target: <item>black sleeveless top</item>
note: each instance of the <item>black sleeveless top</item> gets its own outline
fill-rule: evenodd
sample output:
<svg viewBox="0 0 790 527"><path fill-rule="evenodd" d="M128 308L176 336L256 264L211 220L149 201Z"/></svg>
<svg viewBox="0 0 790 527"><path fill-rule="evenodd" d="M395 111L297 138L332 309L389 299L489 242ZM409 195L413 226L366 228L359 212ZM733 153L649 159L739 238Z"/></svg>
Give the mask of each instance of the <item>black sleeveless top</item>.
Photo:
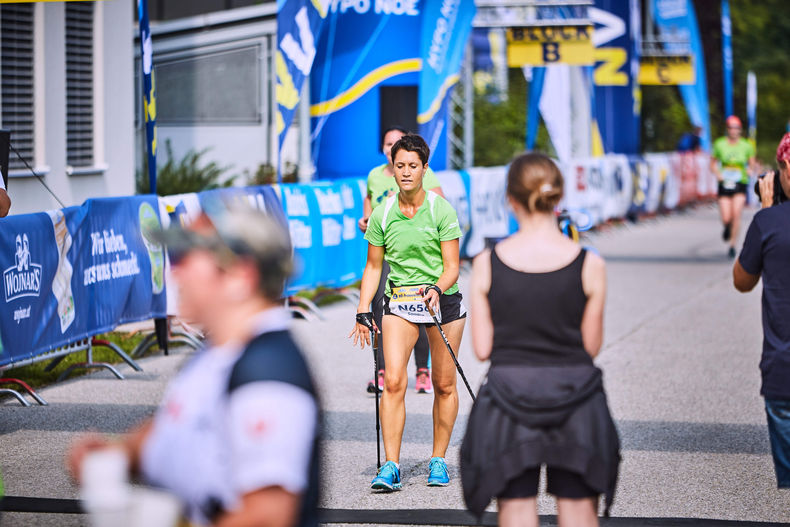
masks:
<svg viewBox="0 0 790 527"><path fill-rule="evenodd" d="M541 273L522 272L509 267L500 260L494 247L491 251L491 285L488 296L494 329L493 346L491 357L491 367L503 364L555 365L586 363L592 365L592 359L584 348L581 332L581 323L587 300L582 284L582 269L586 253L584 248L569 265L557 270Z"/></svg>

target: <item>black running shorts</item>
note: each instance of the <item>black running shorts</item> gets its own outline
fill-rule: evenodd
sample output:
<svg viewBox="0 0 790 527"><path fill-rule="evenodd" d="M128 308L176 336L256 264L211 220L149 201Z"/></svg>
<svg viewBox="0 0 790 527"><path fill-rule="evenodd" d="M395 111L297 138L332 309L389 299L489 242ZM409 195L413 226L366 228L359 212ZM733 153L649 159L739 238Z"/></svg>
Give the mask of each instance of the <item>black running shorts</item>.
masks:
<svg viewBox="0 0 790 527"><path fill-rule="evenodd" d="M597 498L599 493L588 486L579 474L554 467L547 467L547 492L559 498L577 499L586 498ZM526 471L519 476L508 482L507 487L497 498L509 499L520 498L528 498L537 496L539 483L540 466Z"/></svg>
<svg viewBox="0 0 790 527"><path fill-rule="evenodd" d="M466 317L467 313L466 308L462 301L463 299L460 291L453 294L443 294L440 296L441 324L443 325ZM389 308L390 296L384 296L384 315L394 315ZM432 324L419 324L422 325L434 325Z"/></svg>

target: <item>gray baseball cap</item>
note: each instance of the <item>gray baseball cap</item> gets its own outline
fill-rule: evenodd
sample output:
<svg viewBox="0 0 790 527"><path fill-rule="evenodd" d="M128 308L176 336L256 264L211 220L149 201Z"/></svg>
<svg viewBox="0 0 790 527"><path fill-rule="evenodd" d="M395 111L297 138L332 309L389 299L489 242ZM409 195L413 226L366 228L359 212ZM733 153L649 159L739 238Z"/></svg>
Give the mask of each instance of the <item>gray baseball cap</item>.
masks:
<svg viewBox="0 0 790 527"><path fill-rule="evenodd" d="M272 300L280 297L285 282L293 271L292 248L288 234L283 225L271 216L252 207L241 205L237 202L230 206L214 204L210 206L203 206L203 212L186 227L174 222L168 229L153 230L146 233L147 237L166 246L172 263L176 263L189 251L199 249L208 250L216 254L221 265L231 265L239 259L252 260L259 270L262 291Z"/></svg>

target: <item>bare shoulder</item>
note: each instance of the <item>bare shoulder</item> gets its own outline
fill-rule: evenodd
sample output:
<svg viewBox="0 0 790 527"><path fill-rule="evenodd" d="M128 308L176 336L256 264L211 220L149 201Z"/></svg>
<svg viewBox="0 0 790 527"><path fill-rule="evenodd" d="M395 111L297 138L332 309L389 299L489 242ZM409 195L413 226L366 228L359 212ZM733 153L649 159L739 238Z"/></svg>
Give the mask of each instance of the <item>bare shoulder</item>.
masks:
<svg viewBox="0 0 790 527"><path fill-rule="evenodd" d="M605 291L606 283L606 269L604 259L596 253L588 250L585 259L582 270L582 283L584 291L588 295Z"/></svg>
<svg viewBox="0 0 790 527"><path fill-rule="evenodd" d="M472 271L474 272L485 271L491 267L491 249L482 249L472 260Z"/></svg>
<svg viewBox="0 0 790 527"><path fill-rule="evenodd" d="M480 290L487 292L490 287L491 264L490 261L491 253L490 249L484 249L473 259L472 282L472 288L476 290Z"/></svg>
<svg viewBox="0 0 790 527"><path fill-rule="evenodd" d="M606 265L604 259L597 253L588 249L585 257L584 266L585 270L588 270L593 273L604 272Z"/></svg>

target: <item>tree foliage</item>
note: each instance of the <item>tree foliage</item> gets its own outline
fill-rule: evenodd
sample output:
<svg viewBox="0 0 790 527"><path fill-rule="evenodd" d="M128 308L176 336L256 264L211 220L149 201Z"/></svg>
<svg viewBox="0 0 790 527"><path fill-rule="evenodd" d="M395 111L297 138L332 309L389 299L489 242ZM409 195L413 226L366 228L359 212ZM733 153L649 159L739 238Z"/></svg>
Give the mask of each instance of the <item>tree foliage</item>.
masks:
<svg viewBox="0 0 790 527"><path fill-rule="evenodd" d="M510 162L512 158L525 150L527 102L528 86L521 69L510 68L508 78L509 83L508 96L504 101L498 101L491 90L476 93L474 103L474 166L493 166L504 165ZM536 150L549 152L549 141L545 127L541 124L536 142Z"/></svg>

